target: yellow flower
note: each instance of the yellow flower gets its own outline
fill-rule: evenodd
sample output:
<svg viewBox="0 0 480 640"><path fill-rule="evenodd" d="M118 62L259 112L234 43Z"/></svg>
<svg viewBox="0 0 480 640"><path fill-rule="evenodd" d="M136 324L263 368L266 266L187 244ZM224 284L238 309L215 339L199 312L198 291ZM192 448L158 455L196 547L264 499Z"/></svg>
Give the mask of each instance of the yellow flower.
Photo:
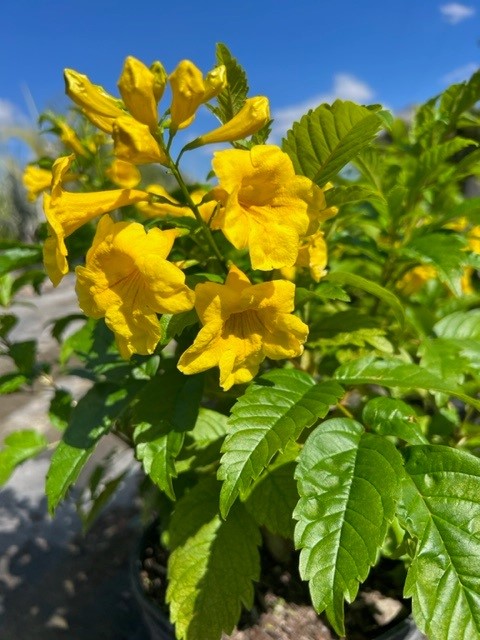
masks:
<svg viewBox="0 0 480 640"><path fill-rule="evenodd" d="M144 216L151 218L170 216L181 217L195 217L193 212L190 207L186 205L182 205L170 195L166 189L160 185L151 185L147 187L147 191L163 198L166 202L142 202L138 203L137 208ZM207 192L202 189L198 189L191 192L190 197L197 206L203 220L208 223L212 216L217 205L217 201L209 201L201 203L204 196Z"/></svg>
<svg viewBox="0 0 480 640"><path fill-rule="evenodd" d="M73 129L64 121L59 119L54 122L58 127L60 131L60 138L63 143L67 146L75 153L79 155L84 156L88 155L87 151Z"/></svg>
<svg viewBox="0 0 480 640"><path fill-rule="evenodd" d="M325 207L324 192L308 178L296 175L290 157L275 145L258 145L247 151L232 149L214 153L213 168L219 180L219 192L222 202L222 207L212 222L212 228L221 229L231 243L238 249L248 248L253 269L269 270L294 265L297 258L300 237L306 234L312 220L318 222Z"/></svg>
<svg viewBox="0 0 480 640"><path fill-rule="evenodd" d="M92 84L88 77L71 69L65 69L64 74L67 95L78 105L93 124L107 133L111 133L114 120L119 117L126 113L121 107L120 101L116 99L105 91L101 86Z"/></svg>
<svg viewBox="0 0 480 640"><path fill-rule="evenodd" d="M182 60L169 77L172 93L172 100L170 108L171 118L170 129L174 132L190 125L199 106L216 96L225 88L227 82L225 65L220 65L208 73L204 81L201 71L189 60Z"/></svg>
<svg viewBox="0 0 480 640"><path fill-rule="evenodd" d="M57 286L63 277L68 272L67 251L64 240L84 224L101 214L112 211L120 207L139 202L143 200L148 200L148 192L124 189L85 193L69 192L62 189L62 184L74 159L74 155L58 158L52 168L52 183L51 195L44 194L44 210L48 223L49 235L44 244L44 262L47 273L53 284Z"/></svg>
<svg viewBox="0 0 480 640"><path fill-rule="evenodd" d="M157 80L154 74L144 63L132 56L128 56L125 60L123 69L118 84L119 89L124 102L129 112L135 119L144 124L154 131L158 125L157 104L157 99L155 93L155 87Z"/></svg>
<svg viewBox="0 0 480 640"><path fill-rule="evenodd" d="M467 248L471 251L476 254L480 254L480 225L476 225L468 232L467 239L468 243Z"/></svg>
<svg viewBox="0 0 480 640"><path fill-rule="evenodd" d="M193 149L206 144L226 142L238 140L254 134L270 121L269 103L267 98L262 96L258 96L247 99L244 105L236 115L231 120L219 127L199 137L190 143L186 145L186 149Z"/></svg>
<svg viewBox="0 0 480 640"><path fill-rule="evenodd" d="M141 180L141 174L134 164L116 158L112 162L109 168L105 172L107 176L112 182L118 186L129 189L137 186Z"/></svg>
<svg viewBox="0 0 480 640"><path fill-rule="evenodd" d="M237 267L232 266L224 285L210 282L197 285L195 307L203 326L192 346L183 353L177 366L184 374L194 374L218 366L220 370L220 384L226 391L234 384L249 382L256 374L264 358L281 359L299 356L303 351L303 346L308 334L308 327L297 317L293 315L295 287L291 282L278 280L252 285L246 276Z"/></svg>
<svg viewBox="0 0 480 640"><path fill-rule="evenodd" d="M23 174L23 184L27 192L28 201L35 201L42 192L50 188L52 180L52 171L33 165L27 165Z"/></svg>
<svg viewBox="0 0 480 640"><path fill-rule="evenodd" d="M418 292L428 280L435 279L437 276L437 269L432 265L424 264L426 265L419 265L409 270L396 285L401 289L403 294L407 296Z"/></svg>
<svg viewBox="0 0 480 640"><path fill-rule="evenodd" d="M311 236L307 237L300 247L296 263L296 266L309 268L311 276L314 281L319 282L322 277L326 275L327 257L327 246L325 241L323 232L318 232Z"/></svg>
<svg viewBox="0 0 480 640"><path fill-rule="evenodd" d="M153 352L161 336L157 313L180 313L193 308L194 294L185 284L185 276L181 270L166 260L177 234L176 230L162 231L156 228L146 231L141 224L133 222L115 222L107 215L100 219L91 249L87 253L85 267L76 267L77 282L76 289L80 306L86 315L95 318L105 317L106 324L114 332L117 345L123 358L128 359L135 353L146 355Z"/></svg>
<svg viewBox="0 0 480 640"><path fill-rule="evenodd" d="M114 142L114 152L117 157L133 164L159 163L164 164L168 163L167 157L150 131L148 126L138 121L130 115L125 115L116 119L112 125L112 135Z"/></svg>

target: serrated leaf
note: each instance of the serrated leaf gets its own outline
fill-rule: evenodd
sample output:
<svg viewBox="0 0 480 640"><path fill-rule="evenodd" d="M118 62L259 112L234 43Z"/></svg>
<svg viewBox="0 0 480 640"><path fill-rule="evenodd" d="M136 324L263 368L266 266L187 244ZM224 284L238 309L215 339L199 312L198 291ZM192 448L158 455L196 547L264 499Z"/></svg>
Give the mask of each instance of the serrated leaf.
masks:
<svg viewBox="0 0 480 640"><path fill-rule="evenodd" d="M456 295L461 295L460 280L462 276L466 258L465 250L465 241L461 237L454 233L445 233L435 232L418 237L413 239L404 249L406 255L418 260L423 263L429 263L434 265L437 269L441 278L451 289Z"/></svg>
<svg viewBox="0 0 480 640"><path fill-rule="evenodd" d="M458 398L480 410L480 401L467 395L455 386L451 386L419 365L404 362L395 358L379 359L369 355L343 364L335 371L335 379L344 385L355 384L377 384L381 386L413 390L420 389L439 392Z"/></svg>
<svg viewBox="0 0 480 640"><path fill-rule="evenodd" d="M225 44L221 43L217 43L216 50L216 57L218 66L222 64L226 66L227 86L217 97L218 107L213 107L212 110L222 123L222 124L232 119L241 108L245 102L249 90L246 73L243 68L233 56Z"/></svg>
<svg viewBox="0 0 480 640"><path fill-rule="evenodd" d="M288 539L293 539L294 525L293 512L299 498L297 487L294 477L296 462L300 449L298 445L292 444L269 465L254 484L245 502L246 507L260 527L264 527L272 533Z"/></svg>
<svg viewBox="0 0 480 640"><path fill-rule="evenodd" d="M261 539L258 529L243 505L237 503L231 511L227 520L223 520L218 512L218 483L211 477L198 484L177 502L169 528L171 552L168 564L168 578L167 601L170 606L171 619L176 628L176 637L180 640L219 640L223 632L230 633L239 619L242 603L247 610L252 607L254 594L252 581L258 579L260 570L258 547Z"/></svg>
<svg viewBox="0 0 480 640"><path fill-rule="evenodd" d="M135 389L120 388L110 383L96 383L79 401L72 413L70 422L52 457L46 480L46 489L49 511L53 513L58 504L65 496L69 488L77 479L82 469L94 450L96 445L102 436L109 432L115 420L127 406Z"/></svg>
<svg viewBox="0 0 480 640"><path fill-rule="evenodd" d="M322 282L312 290L300 287L296 287L295 292L295 309L299 308L310 301L315 300L323 302L324 300L333 299L349 302L350 298L343 288L330 282Z"/></svg>
<svg viewBox="0 0 480 640"><path fill-rule="evenodd" d="M296 474L300 499L294 513L298 522L295 529L295 544L300 550L300 572L302 579L308 580L313 604L318 612L325 611L330 622L340 635L344 635L344 599L351 603L358 592L359 584L367 577L370 567L375 563L378 551L384 541L389 523L394 517L402 473L402 460L394 445L383 437L365 433L362 425L350 419L340 418L324 421L307 439L300 455Z"/></svg>
<svg viewBox="0 0 480 640"><path fill-rule="evenodd" d="M472 107L480 100L480 71L476 71L467 82L453 85L442 94L439 107L439 112L441 117L447 119L451 126L454 126L457 120L463 112Z"/></svg>
<svg viewBox="0 0 480 640"><path fill-rule="evenodd" d="M222 448L223 454L218 474L219 479L224 480L221 491L220 502L221 513L225 518L238 495L244 495L248 489L277 452L282 451L288 443L297 439L302 431L327 414L331 405L335 404L343 396L343 390L337 383L328 381L317 384L311 376L298 370L290 369L270 371L256 379L234 406L228 424L229 432Z"/></svg>
<svg viewBox="0 0 480 640"><path fill-rule="evenodd" d="M468 359L461 357L459 345L454 341L446 339L432 339L426 338L421 342L418 352L420 359L420 365L433 374L439 377L448 385L461 385L465 379L465 375L468 364Z"/></svg>
<svg viewBox="0 0 480 640"><path fill-rule="evenodd" d="M411 444L425 444L427 441L420 429L415 411L406 403L401 400L388 397L376 397L367 402L363 410L362 417L363 423L380 435L385 436L394 436L403 440Z"/></svg>
<svg viewBox="0 0 480 640"><path fill-rule="evenodd" d="M325 195L328 207L335 206L339 207L345 204L354 202L367 201L380 202L385 204L385 200L382 194L377 190L367 186L352 184L354 185L338 186L332 189L325 190Z"/></svg>
<svg viewBox="0 0 480 640"><path fill-rule="evenodd" d="M373 295L381 300L389 306L390 306L401 327L405 325L405 312L403 306L395 295L388 290L374 282L356 274L348 272L336 271L328 274L327 281L342 285L350 285L365 291Z"/></svg>
<svg viewBox="0 0 480 640"><path fill-rule="evenodd" d="M405 469L409 479L404 482L402 502L399 511L402 524L417 541L415 554L408 572L404 595L412 597L414 618L420 629L434 640L450 640L454 638L480 638L480 461L472 455L460 450L438 445L425 445L408 448L405 453Z"/></svg>
<svg viewBox="0 0 480 640"><path fill-rule="evenodd" d="M42 249L40 246L30 245L17 245L12 247L8 247L4 249L0 247L0 275L7 273L25 266L42 262Z"/></svg>
<svg viewBox="0 0 480 640"><path fill-rule="evenodd" d="M473 310L455 312L444 317L434 325L433 330L437 336L444 338L467 339L480 339L480 309L471 309Z"/></svg>
<svg viewBox="0 0 480 640"><path fill-rule="evenodd" d="M370 109L347 101L336 100L333 105L323 104L303 116L288 132L282 143L282 148L290 157L298 174L307 176L318 185L323 186L337 175L342 168L373 140L382 125L382 119Z"/></svg>
<svg viewBox="0 0 480 640"><path fill-rule="evenodd" d="M45 437L37 431L33 430L23 430L11 433L4 439L3 448L0 452L0 485L4 484L9 478L17 466L23 462L37 455L46 449L48 443Z"/></svg>
<svg viewBox="0 0 480 640"><path fill-rule="evenodd" d="M194 428L196 422L203 389L203 376L184 376L175 368L161 375L157 375L149 381L138 395L133 414L133 422L136 426L134 432L135 454L142 464L145 471L156 485L174 501L175 497L172 480L176 477L175 460L182 448L186 432Z"/></svg>
<svg viewBox="0 0 480 640"><path fill-rule="evenodd" d="M429 148L420 155L415 166L415 174L413 178L414 183L425 181L431 182L436 170L440 168L444 163L448 159L453 155L466 148L473 145L477 146L477 142L473 140L460 137L456 137L443 143L434 145Z"/></svg>

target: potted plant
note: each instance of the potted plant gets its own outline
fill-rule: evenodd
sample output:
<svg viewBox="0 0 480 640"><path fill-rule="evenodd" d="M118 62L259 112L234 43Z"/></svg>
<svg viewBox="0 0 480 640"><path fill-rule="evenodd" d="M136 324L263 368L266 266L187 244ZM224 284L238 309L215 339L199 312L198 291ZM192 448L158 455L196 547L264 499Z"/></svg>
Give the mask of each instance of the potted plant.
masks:
<svg viewBox="0 0 480 640"><path fill-rule="evenodd" d="M43 262L54 286L75 266L77 299L85 317L82 327L64 339L65 330L78 315L60 318L52 329L61 344L60 362L91 378L92 386L75 406L66 390L55 389L50 408L54 421L66 428L53 453L45 489L52 514L70 489L103 436L112 432L132 447L146 474L145 511L161 517L162 542L168 550L166 599L177 639L214 640L233 630L243 609L252 609L263 548L281 559L299 549L299 574L308 584L312 603L340 636L345 633L344 610L381 557L395 559L406 567L405 596L411 598L415 624L433 640L480 637L480 505L480 464L477 458L480 318L479 301L480 208L478 198L464 199L463 181L478 173L479 73L419 107L411 124L395 119L378 105L365 106L338 100L307 112L287 133L280 146L268 143L271 123L267 97L249 97L246 73L224 45L217 45L215 68L206 75L185 59L168 75L159 61L149 67L132 56L126 59L118 84L121 99L111 95L77 71L65 70L66 90L76 106L76 123L51 113L42 119L72 152L28 166L25 180L33 196L44 190ZM2 380L2 390L10 393L38 375L33 348L8 340L14 318L7 313L2 320L3 347L18 369ZM48 446L42 437L28 430L7 438L0 458L3 480L17 464ZM189 184L182 169L183 155L220 142L229 146L213 153L212 172L205 184ZM5 247L4 273L38 263L39 246ZM188 128L202 104L220 121L219 126L193 140ZM96 476L91 484L94 511L116 487ZM25 274L8 276L12 292L31 277Z"/></svg>

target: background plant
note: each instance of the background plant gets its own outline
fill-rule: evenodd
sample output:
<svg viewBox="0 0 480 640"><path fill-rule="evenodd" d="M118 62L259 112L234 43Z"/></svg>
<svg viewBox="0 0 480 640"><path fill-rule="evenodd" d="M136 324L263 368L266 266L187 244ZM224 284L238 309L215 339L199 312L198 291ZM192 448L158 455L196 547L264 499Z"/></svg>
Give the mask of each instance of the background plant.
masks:
<svg viewBox="0 0 480 640"><path fill-rule="evenodd" d="M76 406L67 392L55 386L49 413L63 434L53 453L46 489L52 513L76 480L103 435L112 432L131 445L157 495L154 511L161 513L164 542L170 550L168 599L178 638L218 638L237 623L242 605L250 609L260 570L259 551L265 532L291 540L300 551L300 573L309 583L314 608L325 613L338 634L344 633L344 601L352 602L371 567L384 555L402 559L407 569L405 595L411 598L416 622L431 638L480 637L479 497L480 467L478 460L479 310L480 198L465 198L465 182L478 174L478 114L474 108L480 96L480 74L420 106L409 123L393 118L378 105L360 106L344 100L318 106L294 124L281 144L297 174L309 179L326 197L320 227L299 240L297 264L252 269L252 241L243 243L220 224L226 197L212 184L188 184L181 170L181 156L203 143L201 137L176 150L176 134L207 96L206 105L228 130L234 150L259 152L269 136L269 121L262 111L257 132L249 130L255 116L249 112L243 140L231 124L249 102L246 73L224 45L218 45L212 100L204 77L196 103L183 112L175 102L174 74L170 107L152 121L152 107L135 83L119 82L124 103L107 96L106 103L80 102L74 88L81 75L70 71L68 87L81 112L71 121L50 113L43 120L75 159L62 176L61 189L76 194L109 193L120 187L126 205L111 218L178 235L169 259L185 272L185 286L201 295L221 294L230 264L248 276L252 287L289 279L295 282L295 318L309 329L304 351L280 361L266 356L253 380L220 388L217 368L181 373L176 365L198 338L202 309L160 313L158 343L152 352L123 359L103 318L90 318L64 340L64 331L79 316L60 317L51 330L60 343L60 363L67 371L80 368L93 384ZM20 287L31 282L41 292L40 244L7 245L0 259L3 281L3 305L7 307ZM17 319L6 310L0 327L4 353L15 369L1 379L3 393L14 392L46 370L36 359L35 342L12 342L8 336ZM9 436L0 455L0 475L4 481L18 464L49 446L41 436L27 429ZM69 265L82 264L98 229L93 216L66 238ZM91 477L92 511L83 515L88 524L122 478L102 483L101 470ZM156 155L156 164L143 163L146 152L135 136L139 123L148 128L148 153ZM168 78L156 63L149 69L158 83L150 96L162 95ZM35 167L55 173L54 158L42 157ZM38 240L52 233L43 225ZM134 189L147 195L136 202Z"/></svg>

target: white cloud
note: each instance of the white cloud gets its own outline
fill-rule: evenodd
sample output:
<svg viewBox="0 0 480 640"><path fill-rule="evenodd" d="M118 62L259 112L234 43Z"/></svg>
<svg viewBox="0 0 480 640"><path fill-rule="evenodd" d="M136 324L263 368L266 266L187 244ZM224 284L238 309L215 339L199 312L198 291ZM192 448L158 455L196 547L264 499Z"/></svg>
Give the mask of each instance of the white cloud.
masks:
<svg viewBox="0 0 480 640"><path fill-rule="evenodd" d="M457 83L462 82L470 78L470 76L478 70L479 66L478 64L472 62L455 69L450 72L446 74L442 77L442 83L449 84Z"/></svg>
<svg viewBox="0 0 480 640"><path fill-rule="evenodd" d="M0 98L0 125L6 126L11 125L16 122L16 109L14 105L8 101L4 99Z"/></svg>
<svg viewBox="0 0 480 640"><path fill-rule="evenodd" d="M371 101L374 96L374 91L369 85L354 76L344 73L339 73L334 76L332 89L326 93L317 95L305 101L276 110L273 113L274 122L272 132L270 138L270 142L278 142L290 127L294 121L298 119L309 110L314 108L323 103L331 103L337 98L354 101L360 103L365 103Z"/></svg>
<svg viewBox="0 0 480 640"><path fill-rule="evenodd" d="M454 2L440 6L440 11L445 19L450 24L455 25L471 17L475 14L475 9L472 7L458 3Z"/></svg>

